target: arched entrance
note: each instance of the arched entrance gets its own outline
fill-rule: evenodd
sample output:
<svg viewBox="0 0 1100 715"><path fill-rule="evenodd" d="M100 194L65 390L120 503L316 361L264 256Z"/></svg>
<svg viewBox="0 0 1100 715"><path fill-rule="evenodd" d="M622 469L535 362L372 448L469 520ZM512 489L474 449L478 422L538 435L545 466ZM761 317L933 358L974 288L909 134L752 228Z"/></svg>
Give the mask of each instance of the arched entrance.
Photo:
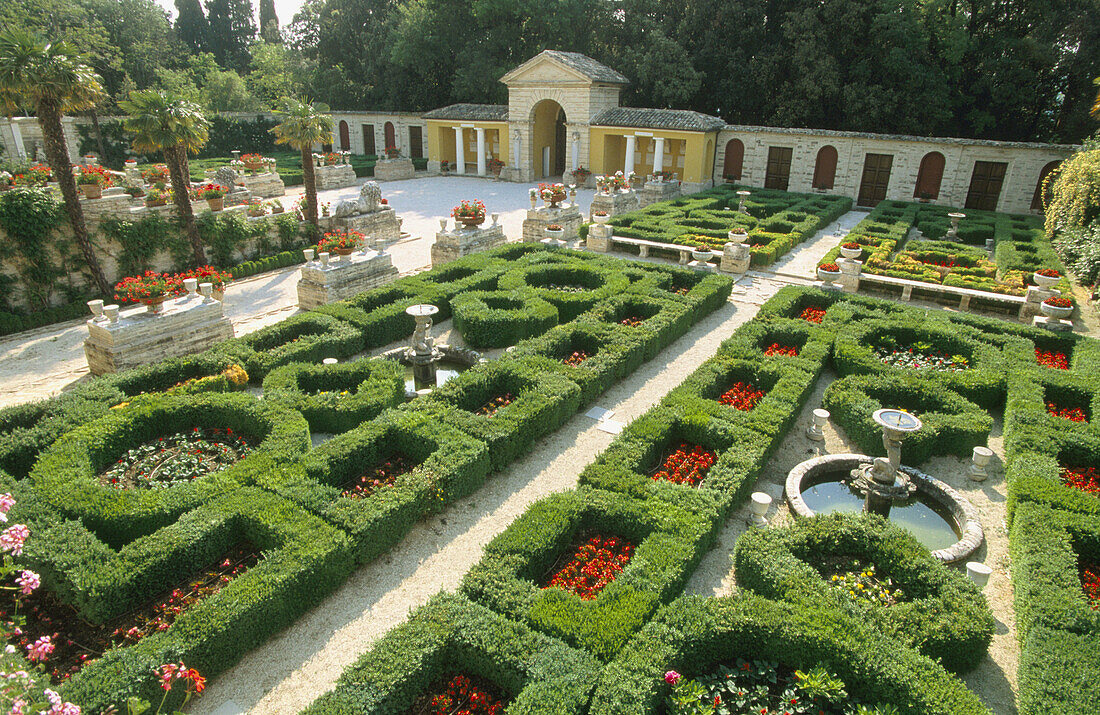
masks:
<svg viewBox="0 0 1100 715"><path fill-rule="evenodd" d="M724 172L724 178L737 181L741 180L744 154L744 145L742 141L738 139L732 139L725 146L723 174Z"/></svg>
<svg viewBox="0 0 1100 715"><path fill-rule="evenodd" d="M914 192L914 198L918 198L931 200L938 199L945 166L945 158L942 153L933 151L928 153L923 157L919 167L917 180Z"/></svg>
<svg viewBox="0 0 1100 715"><path fill-rule="evenodd" d="M388 121L384 125L384 133L385 149L396 147L395 132L394 125Z"/></svg>
<svg viewBox="0 0 1100 715"><path fill-rule="evenodd" d="M1049 184L1045 185L1048 177L1060 165L1061 161L1052 161L1045 165L1041 171L1036 185L1030 209L1034 211L1043 211L1051 196L1051 188Z"/></svg>
<svg viewBox="0 0 1100 715"><path fill-rule="evenodd" d="M347 151L351 149L349 127L347 121L341 120L338 125L340 146L341 151Z"/></svg>
<svg viewBox="0 0 1100 715"><path fill-rule="evenodd" d="M835 147L831 145L826 145L821 148L818 153L816 158L814 175L812 184L814 189L833 189L834 185L838 159L838 153Z"/></svg>
<svg viewBox="0 0 1100 715"><path fill-rule="evenodd" d="M566 115L560 104L553 100L546 99L537 103L532 110L533 129L531 145L533 170L535 178L545 178L563 175L566 164Z"/></svg>

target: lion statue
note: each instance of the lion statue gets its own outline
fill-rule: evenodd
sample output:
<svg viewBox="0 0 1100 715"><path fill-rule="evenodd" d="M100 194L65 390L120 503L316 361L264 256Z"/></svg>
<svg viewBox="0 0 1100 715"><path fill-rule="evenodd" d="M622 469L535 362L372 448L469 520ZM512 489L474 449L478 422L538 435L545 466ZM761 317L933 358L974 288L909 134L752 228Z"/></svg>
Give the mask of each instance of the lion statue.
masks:
<svg viewBox="0 0 1100 715"><path fill-rule="evenodd" d="M336 218L346 218L353 215L377 212L381 206L381 191L377 182L369 181L364 184L357 200L342 200L335 208L332 215Z"/></svg>
<svg viewBox="0 0 1100 715"><path fill-rule="evenodd" d="M231 167L227 166L223 166L215 172L215 180L218 184L226 187L231 192L235 190L239 180L237 172Z"/></svg>

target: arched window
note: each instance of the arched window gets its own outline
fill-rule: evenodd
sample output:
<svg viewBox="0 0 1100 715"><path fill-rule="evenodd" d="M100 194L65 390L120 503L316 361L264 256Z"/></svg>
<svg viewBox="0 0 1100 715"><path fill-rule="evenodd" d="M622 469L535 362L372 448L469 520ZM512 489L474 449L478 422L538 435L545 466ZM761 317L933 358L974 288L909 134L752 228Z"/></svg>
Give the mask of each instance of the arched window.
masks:
<svg viewBox="0 0 1100 715"><path fill-rule="evenodd" d="M922 159L919 169L913 197L932 200L938 198L945 166L945 156L939 152L934 151L926 154Z"/></svg>
<svg viewBox="0 0 1100 715"><path fill-rule="evenodd" d="M835 175L837 166L838 156L836 148L830 145L826 145L821 148L817 155L813 180L813 188L818 189L832 189L834 186Z"/></svg>
<svg viewBox="0 0 1100 715"><path fill-rule="evenodd" d="M1051 186L1046 186L1044 191L1044 184L1051 173L1060 165L1061 161L1052 161L1045 165L1041 171L1036 186L1030 208L1034 211L1044 211L1045 205L1049 200L1051 192Z"/></svg>
<svg viewBox="0 0 1100 715"><path fill-rule="evenodd" d="M391 122L387 121L384 126L384 135L385 145L384 149L388 149L396 146L395 133L394 125Z"/></svg>
<svg viewBox="0 0 1100 715"><path fill-rule="evenodd" d="M338 124L340 147L341 151L346 151L350 150L350 136L348 123L342 119Z"/></svg>
<svg viewBox="0 0 1100 715"><path fill-rule="evenodd" d="M744 155L744 145L742 141L738 139L732 139L726 144L724 166L723 174L726 179L741 180Z"/></svg>

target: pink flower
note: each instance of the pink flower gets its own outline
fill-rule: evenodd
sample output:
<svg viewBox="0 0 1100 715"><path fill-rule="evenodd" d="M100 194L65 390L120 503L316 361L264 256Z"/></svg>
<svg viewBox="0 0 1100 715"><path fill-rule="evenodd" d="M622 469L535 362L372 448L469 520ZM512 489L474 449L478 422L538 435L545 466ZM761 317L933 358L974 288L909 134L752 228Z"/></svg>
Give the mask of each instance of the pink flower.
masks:
<svg viewBox="0 0 1100 715"><path fill-rule="evenodd" d="M36 662L41 662L46 660L48 655L52 653L55 647L49 636L42 636L35 642L27 646L28 656L29 660Z"/></svg>
<svg viewBox="0 0 1100 715"><path fill-rule="evenodd" d="M9 715L26 715L26 709L29 704L25 701L21 699L17 699L12 704Z"/></svg>
<svg viewBox="0 0 1100 715"><path fill-rule="evenodd" d="M664 678L665 682L671 685L674 685L678 683L682 676L677 671L671 670L665 673Z"/></svg>
<svg viewBox="0 0 1100 715"><path fill-rule="evenodd" d="M21 587L21 592L25 595L29 595L41 585L39 574L29 570L23 570L21 576L16 579L16 583Z"/></svg>
<svg viewBox="0 0 1100 715"><path fill-rule="evenodd" d="M29 537L30 533L29 529L26 525L20 524L16 524L0 533L0 551L4 552L11 551L12 554L17 556L22 555L23 547L25 540Z"/></svg>
<svg viewBox="0 0 1100 715"><path fill-rule="evenodd" d="M9 512L10 508L17 502L9 492L4 494L0 494L0 512L4 513Z"/></svg>

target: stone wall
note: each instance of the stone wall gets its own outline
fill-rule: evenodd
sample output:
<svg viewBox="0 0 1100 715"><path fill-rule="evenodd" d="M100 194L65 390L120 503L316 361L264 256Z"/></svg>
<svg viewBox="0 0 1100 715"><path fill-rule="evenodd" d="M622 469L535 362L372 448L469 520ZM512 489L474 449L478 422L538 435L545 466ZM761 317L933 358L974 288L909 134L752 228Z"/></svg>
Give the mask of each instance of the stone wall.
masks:
<svg viewBox="0 0 1100 715"><path fill-rule="evenodd" d="M403 156L410 157L410 127L421 127L423 143L423 157L429 157L426 121L421 118L421 113L407 112L363 112L341 111L332 113L334 124L334 147L338 150L342 149L340 135L340 121L348 122L349 150L355 154L366 154L363 133L363 125L369 125L374 136L376 155L381 156L386 148L384 132L386 122L393 123L395 141Z"/></svg>
<svg viewBox="0 0 1100 715"><path fill-rule="evenodd" d="M770 146L793 149L788 190L798 192L811 192L818 152L824 147L831 146L838 152L834 186L826 192L858 199L865 158L868 153L892 155L893 159L886 198L892 200L913 201L922 159L932 151L943 155L945 163L939 194L932 202L961 208L966 202L976 161L1004 162L1008 165L996 210L1013 213L1029 213L1039 175L1048 163L1065 159L1075 150L1074 146L967 139L935 138L804 129L790 129L744 126L728 126L719 133L714 178L719 181L729 173L725 165L727 145L735 139L745 144L742 174L737 184L764 187Z"/></svg>

